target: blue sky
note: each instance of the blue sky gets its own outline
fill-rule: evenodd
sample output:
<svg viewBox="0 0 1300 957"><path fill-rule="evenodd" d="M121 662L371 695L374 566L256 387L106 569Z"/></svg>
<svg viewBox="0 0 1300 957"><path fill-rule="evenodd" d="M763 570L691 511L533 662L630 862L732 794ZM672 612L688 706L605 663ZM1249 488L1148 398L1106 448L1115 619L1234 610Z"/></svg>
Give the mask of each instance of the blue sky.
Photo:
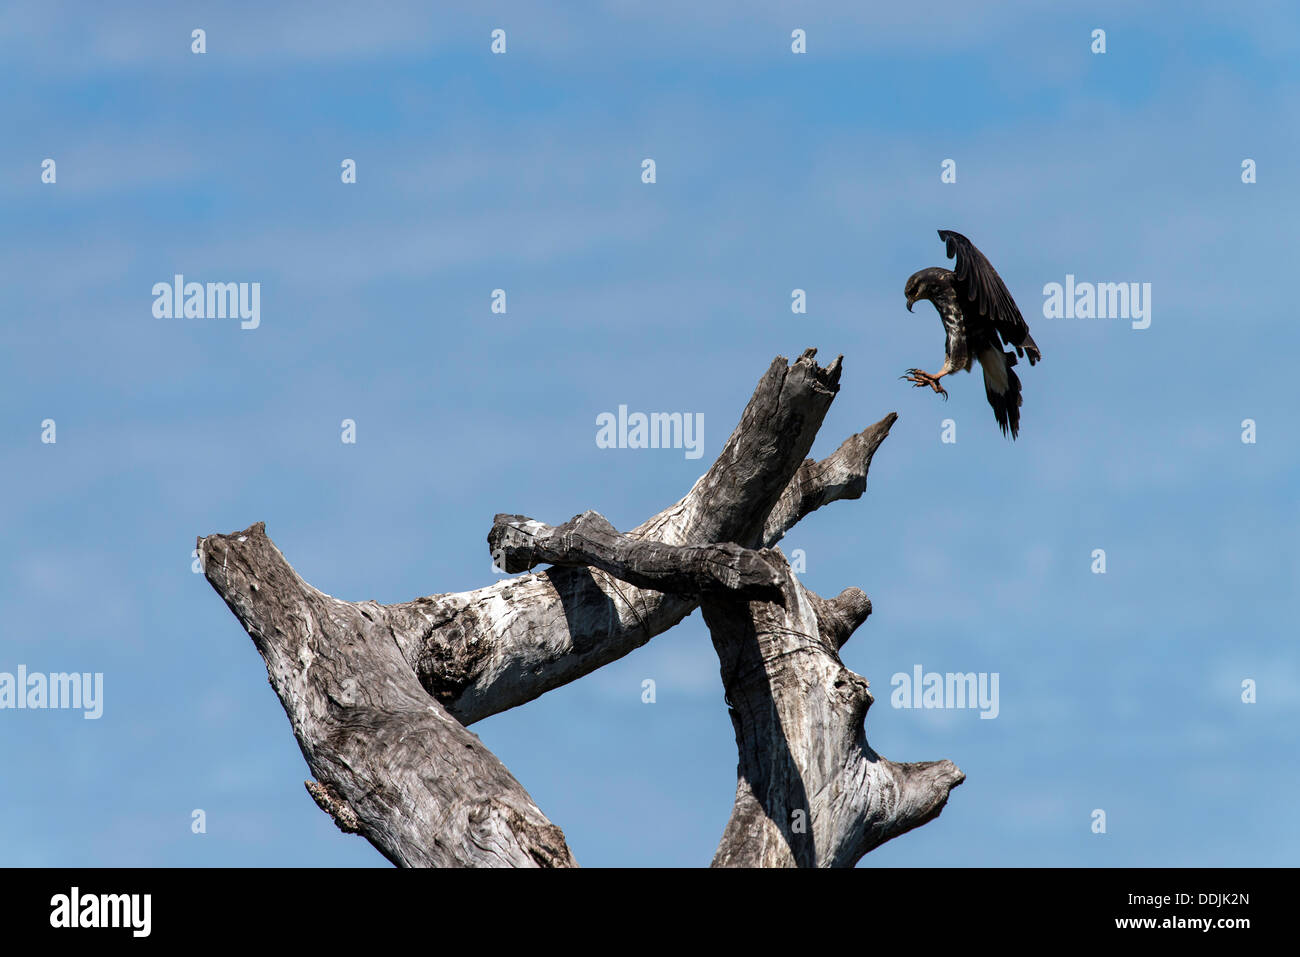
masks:
<svg viewBox="0 0 1300 957"><path fill-rule="evenodd" d="M845 356L841 390L813 451L819 457L891 410L901 417L874 462L867 497L810 516L783 543L806 552L805 584L824 595L860 585L876 609L842 654L877 693L866 723L871 745L893 760L953 759L968 775L938 820L869 854L862 865L1295 865L1300 666L1297 662L1297 329L1291 285L1300 155L1294 9L1284 4L952 4L712 4L444 5L12 3L0 13L0 224L7 319L0 361L1 670L104 672L104 714L0 710L2 864L27 865L387 865L365 841L340 834L303 790L308 771L250 640L190 562L195 537L259 521L306 580L339 598L393 602L493 581L485 535L497 511L558 523L590 507L627 529L680 497L717 453L772 357ZM472 727L530 791L585 865L705 865L731 809L737 759L713 651L698 613L632 655L541 699ZM1045 360L1020 370L1025 394L1019 442L1000 436L976 375L953 377L948 404L897 379L907 367L939 368L944 336L928 304L906 313L902 285L913 270L944 263L937 227L963 231L993 260L1028 319ZM261 325L153 317L151 286L178 273L199 281L261 282ZM1000 714L891 708L889 679L915 667L1000 674ZM1077 279L1152 283L1152 324L1043 318L1043 285ZM597 449L595 417L618 408L704 413L704 452ZM808 314L791 314L791 289L807 290ZM792 29L807 30L807 55L790 53ZM492 289L507 290L507 314L489 312ZM207 30L207 54L189 52L193 28ZM342 419L357 421L357 444L340 443ZM1107 53L1090 53L1092 29L1106 29ZM340 183L342 159L356 159L357 183ZM207 812L207 834L190 833L192 809ZM492 56L489 33L500 27L509 52ZM1241 183L1242 159L1256 160L1258 182ZM43 159L57 161L57 183L40 182ZM945 158L957 161L957 183L939 182ZM640 182L644 158L656 160L657 183ZM57 422L57 443L41 443L42 420ZM645 677L657 681L657 703L640 701ZM1090 571L1095 548L1107 551L1106 575ZM940 442L943 419L956 421L957 442Z"/></svg>

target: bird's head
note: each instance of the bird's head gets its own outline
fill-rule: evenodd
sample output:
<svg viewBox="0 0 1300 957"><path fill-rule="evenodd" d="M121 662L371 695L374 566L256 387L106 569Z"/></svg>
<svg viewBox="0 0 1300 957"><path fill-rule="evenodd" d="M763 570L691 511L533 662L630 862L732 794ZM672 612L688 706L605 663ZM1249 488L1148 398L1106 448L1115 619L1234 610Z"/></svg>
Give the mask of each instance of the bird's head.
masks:
<svg viewBox="0 0 1300 957"><path fill-rule="evenodd" d="M930 267L919 271L911 275L908 279L905 286L905 294L907 302L907 307L910 313L915 302L922 299L932 299L933 294L940 288L939 284L941 279L948 271L941 268Z"/></svg>

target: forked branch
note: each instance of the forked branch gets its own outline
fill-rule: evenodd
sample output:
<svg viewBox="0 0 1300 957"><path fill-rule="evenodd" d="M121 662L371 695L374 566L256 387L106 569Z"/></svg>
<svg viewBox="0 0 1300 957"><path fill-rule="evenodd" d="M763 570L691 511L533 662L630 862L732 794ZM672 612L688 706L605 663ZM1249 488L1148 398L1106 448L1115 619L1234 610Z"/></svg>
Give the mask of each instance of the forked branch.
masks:
<svg viewBox="0 0 1300 957"><path fill-rule="evenodd" d="M871 698L865 680L843 668L837 651L872 610L866 595L855 587L827 600L804 588L774 544L799 520L828 503L862 495L872 457L895 420L893 414L849 439L822 462L805 459L839 384L839 359L823 369L810 349L791 365L780 357L768 368L716 462L681 500L625 534L590 510L555 528L517 515L498 515L488 538L493 557L509 573L551 567L469 592L436 595L394 605L336 600L304 583L257 524L239 533L198 540L205 575L253 639L313 775L307 790L344 831L360 833L394 863L412 866L574 866L563 835L466 724L530 700L615 660L676 624L700 604L718 654L740 754L736 804L714 865L849 866L870 848L936 816L963 775L949 761L895 765L867 746L863 722Z"/></svg>

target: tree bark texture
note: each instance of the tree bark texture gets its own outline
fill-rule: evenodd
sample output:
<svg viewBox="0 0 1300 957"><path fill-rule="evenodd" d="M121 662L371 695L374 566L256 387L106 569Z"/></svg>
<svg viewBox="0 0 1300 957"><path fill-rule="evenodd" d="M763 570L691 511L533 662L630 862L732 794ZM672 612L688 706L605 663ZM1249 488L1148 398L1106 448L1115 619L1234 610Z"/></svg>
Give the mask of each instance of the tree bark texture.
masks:
<svg viewBox="0 0 1300 957"><path fill-rule="evenodd" d="M856 587L825 600L801 585L776 544L799 520L829 503L863 495L871 459L896 419L893 413L852 437L821 462L806 458L840 382L840 359L822 368L810 349L792 364L779 356L764 374L721 455L681 500L624 534L591 510L555 527L518 515L497 514L487 540L495 564L508 573L529 572L470 592L434 595L394 605L336 600L302 581L257 523L241 532L198 539L204 574L253 639L315 780L306 785L313 798L345 832L361 834L392 862L405 866L577 866L561 832L467 725L520 705L628 654L700 607L717 651L740 756L735 806L714 858L714 866L851 866L873 847L937 816L963 775L951 762L895 763L877 755L865 741L864 718L872 699L865 680L844 668L837 651L870 613L871 601Z"/></svg>

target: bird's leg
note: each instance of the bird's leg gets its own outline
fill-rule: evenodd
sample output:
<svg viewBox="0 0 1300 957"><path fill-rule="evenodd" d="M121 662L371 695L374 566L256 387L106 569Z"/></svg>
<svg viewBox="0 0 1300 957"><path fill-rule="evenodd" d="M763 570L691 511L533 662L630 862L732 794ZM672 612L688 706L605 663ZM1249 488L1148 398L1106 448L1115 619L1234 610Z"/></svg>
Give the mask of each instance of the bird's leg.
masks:
<svg viewBox="0 0 1300 957"><path fill-rule="evenodd" d="M946 390L939 384L939 380L946 375L950 374L952 370L946 367L937 374L933 375L918 369L909 369L905 375L900 377L909 381L916 387L931 387L935 393L943 396L945 400L949 397Z"/></svg>

